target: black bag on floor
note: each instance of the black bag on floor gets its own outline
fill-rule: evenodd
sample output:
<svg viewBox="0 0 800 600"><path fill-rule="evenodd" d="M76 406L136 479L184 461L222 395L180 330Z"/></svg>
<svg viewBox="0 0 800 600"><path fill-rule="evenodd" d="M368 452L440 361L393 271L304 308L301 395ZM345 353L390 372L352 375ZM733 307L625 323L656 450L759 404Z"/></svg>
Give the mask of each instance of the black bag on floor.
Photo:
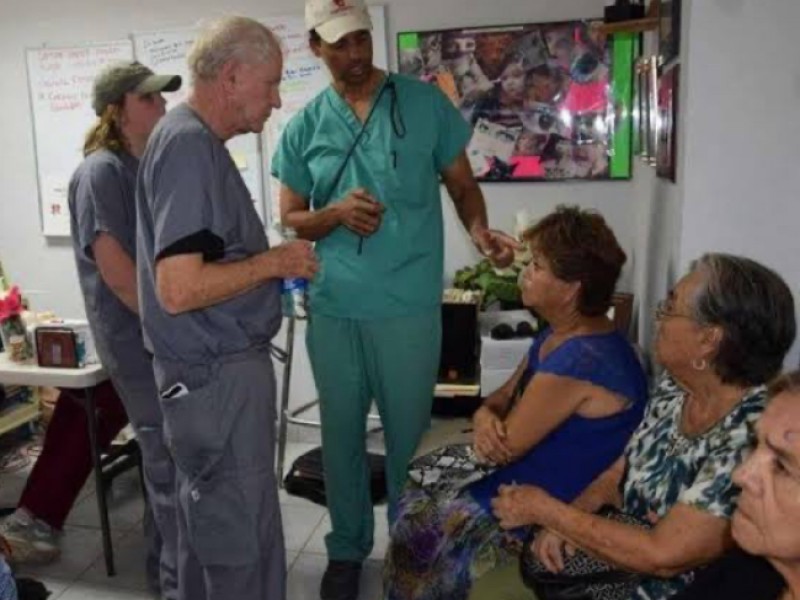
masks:
<svg viewBox="0 0 800 600"><path fill-rule="evenodd" d="M284 481L284 486L288 494L305 498L319 505L327 506L326 501L322 455L322 449L318 447L296 458ZM372 503L377 504L384 500L387 494L385 467L385 456L367 453L370 472L370 487Z"/></svg>
<svg viewBox="0 0 800 600"><path fill-rule="evenodd" d="M17 578L16 582L18 597L19 600L47 600L51 593L41 582L28 578Z"/></svg>

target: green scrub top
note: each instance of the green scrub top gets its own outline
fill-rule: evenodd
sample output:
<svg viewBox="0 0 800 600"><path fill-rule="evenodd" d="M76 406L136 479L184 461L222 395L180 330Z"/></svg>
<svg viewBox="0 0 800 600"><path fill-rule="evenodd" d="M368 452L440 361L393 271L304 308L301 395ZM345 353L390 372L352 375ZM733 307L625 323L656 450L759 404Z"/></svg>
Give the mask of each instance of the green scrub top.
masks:
<svg viewBox="0 0 800 600"><path fill-rule="evenodd" d="M364 188L386 207L382 222L376 233L364 239L362 253L358 254L359 236L342 225L315 244L321 267L309 290L311 312L333 317L357 319L389 318L422 313L440 304L443 284L443 229L439 174L450 165L466 147L472 135L471 127L445 95L436 86L394 73L387 76L376 92L375 110L335 189L331 190L335 177L362 125L344 99L331 86L323 91L287 124L272 160L272 174L292 191L308 200L311 210L317 210L341 201L355 188Z"/></svg>

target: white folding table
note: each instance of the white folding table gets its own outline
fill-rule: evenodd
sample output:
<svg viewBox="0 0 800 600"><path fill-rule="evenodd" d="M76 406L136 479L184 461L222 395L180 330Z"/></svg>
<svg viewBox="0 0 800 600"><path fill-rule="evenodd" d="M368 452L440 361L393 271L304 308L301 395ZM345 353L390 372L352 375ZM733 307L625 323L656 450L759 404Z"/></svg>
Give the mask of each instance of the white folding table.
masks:
<svg viewBox="0 0 800 600"><path fill-rule="evenodd" d="M115 574L111 536L100 452L97 436L97 418L95 402L92 391L94 387L108 379L108 374L102 366L97 364L78 369L41 367L32 362L18 363L10 361L5 353L0 353L0 384L7 385L39 386L54 387L81 393L70 394L71 398L80 403L86 412L90 442L96 485L96 494L103 538L103 548L107 574L111 577Z"/></svg>

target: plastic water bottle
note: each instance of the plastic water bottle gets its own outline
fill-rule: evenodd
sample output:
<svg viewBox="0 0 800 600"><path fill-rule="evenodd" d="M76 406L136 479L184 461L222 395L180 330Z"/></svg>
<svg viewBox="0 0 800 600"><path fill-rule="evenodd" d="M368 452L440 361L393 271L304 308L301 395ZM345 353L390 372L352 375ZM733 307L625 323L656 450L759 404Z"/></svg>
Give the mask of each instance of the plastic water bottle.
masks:
<svg viewBox="0 0 800 600"><path fill-rule="evenodd" d="M284 316L302 319L307 318L307 309L306 302L308 281L303 278L287 278L283 280L282 293L282 306ZM283 233L284 240L288 242L297 239L296 230L289 228L284 228Z"/></svg>

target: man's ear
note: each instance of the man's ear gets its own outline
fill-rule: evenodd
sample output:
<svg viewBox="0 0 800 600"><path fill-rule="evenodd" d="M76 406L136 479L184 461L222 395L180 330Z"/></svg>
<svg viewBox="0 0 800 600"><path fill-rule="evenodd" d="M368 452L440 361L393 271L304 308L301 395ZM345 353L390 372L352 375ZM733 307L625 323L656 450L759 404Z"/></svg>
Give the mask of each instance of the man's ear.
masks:
<svg viewBox="0 0 800 600"><path fill-rule="evenodd" d="M321 58L321 41L317 40L309 41L309 46L312 52L317 58Z"/></svg>
<svg viewBox="0 0 800 600"><path fill-rule="evenodd" d="M234 59L230 59L221 67L218 80L222 83L223 89L226 93L230 93L235 88L239 74L240 63Z"/></svg>

